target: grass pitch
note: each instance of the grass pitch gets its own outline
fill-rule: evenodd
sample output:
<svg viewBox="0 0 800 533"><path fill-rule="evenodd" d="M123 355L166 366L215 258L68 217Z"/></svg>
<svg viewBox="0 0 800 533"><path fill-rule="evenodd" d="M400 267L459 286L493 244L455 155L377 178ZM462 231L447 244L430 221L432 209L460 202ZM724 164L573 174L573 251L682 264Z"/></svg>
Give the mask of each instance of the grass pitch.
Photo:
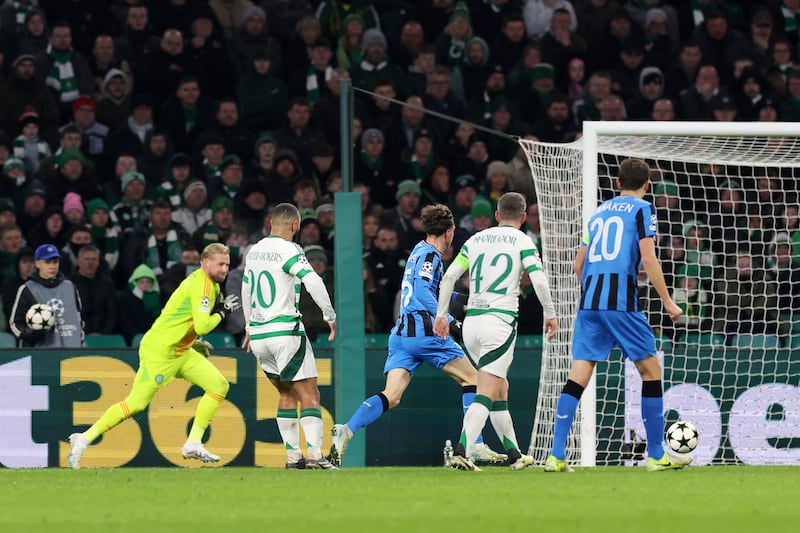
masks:
<svg viewBox="0 0 800 533"><path fill-rule="evenodd" d="M650 473L632 467L580 469L571 474L546 474L538 467L515 473L504 467L488 467L479 473L433 468L348 468L337 471L292 471L262 468L157 468L0 470L0 532L68 531L132 531L150 533L160 531L247 531L390 532L585 531L589 532L664 531L683 533L694 531L797 531L800 518L800 469L793 467L741 467L699 467L676 471Z"/></svg>

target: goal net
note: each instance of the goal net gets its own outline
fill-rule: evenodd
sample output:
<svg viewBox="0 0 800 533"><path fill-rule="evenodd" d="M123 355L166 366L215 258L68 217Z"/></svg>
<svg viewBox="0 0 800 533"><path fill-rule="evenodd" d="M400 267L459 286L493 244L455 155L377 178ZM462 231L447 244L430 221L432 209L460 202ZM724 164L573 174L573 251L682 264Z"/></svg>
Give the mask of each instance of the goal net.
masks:
<svg viewBox="0 0 800 533"><path fill-rule="evenodd" d="M581 140L567 145L520 141L532 170L540 211L544 263L556 305L560 329L553 342L545 343L530 451L540 464L546 457L552 443L555 406L571 365L572 326L581 287L571 268L587 220L599 203L616 195L615 178L621 161L629 157L643 158L651 165L651 185L647 198L656 205L658 220L658 251L672 297L684 310L684 317L674 325L664 313L658 296L642 275L639 280L640 307L644 309L656 334L658 355L662 358L666 425L681 419L696 424L700 439L693 464L800 464L800 235L798 209L800 162L800 124L713 123L586 122ZM639 403L641 383L635 368L615 350L607 362L597 364L595 375L584 393L568 442L568 461L585 466L642 464L646 445Z"/></svg>

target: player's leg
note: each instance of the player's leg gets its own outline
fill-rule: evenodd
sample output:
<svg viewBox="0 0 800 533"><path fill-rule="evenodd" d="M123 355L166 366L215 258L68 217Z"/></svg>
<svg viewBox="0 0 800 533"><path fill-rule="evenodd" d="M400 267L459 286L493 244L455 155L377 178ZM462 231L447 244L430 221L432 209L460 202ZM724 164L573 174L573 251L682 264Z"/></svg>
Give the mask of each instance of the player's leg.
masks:
<svg viewBox="0 0 800 533"><path fill-rule="evenodd" d="M178 366L171 362L163 363L156 361L141 359L131 390L127 397L121 401L109 407L99 419L88 429L82 433L72 433L69 438L70 443L69 458L70 466L74 469L80 468L81 459L90 444L106 432L128 418L144 410L161 387L173 379Z"/></svg>
<svg viewBox="0 0 800 533"><path fill-rule="evenodd" d="M338 468L324 457L321 450L323 425L320 407L320 396L316 377L310 377L291 382L292 389L301 405L300 423L306 438L306 445L307 451L306 468L334 470Z"/></svg>
<svg viewBox="0 0 800 533"><path fill-rule="evenodd" d="M509 460L510 466L514 469L520 469L533 463L533 458L520 452L511 414L508 408L508 392L509 388L508 379L505 378L495 400L493 402L490 411L489 417L493 427L503 443L503 447Z"/></svg>
<svg viewBox="0 0 800 533"><path fill-rule="evenodd" d="M200 353L190 348L179 359L182 364L177 375L204 390L204 394L201 398L196 409L194 420L187 439L182 449L182 455L186 458L198 459L203 462L218 462L220 457L207 451L202 444L202 438L228 392L230 386L228 381L214 364Z"/></svg>
<svg viewBox="0 0 800 533"><path fill-rule="evenodd" d="M284 383L280 381L279 376L266 374L268 378L279 393L279 398L276 419L278 427L287 455L286 469L305 469L306 463L300 443L300 429L297 408L299 402L292 382Z"/></svg>
<svg viewBox="0 0 800 533"><path fill-rule="evenodd" d="M459 352L442 367L443 371L452 378L462 387L462 404L463 414L465 414L473 402L477 391L477 382L478 372L467 357L466 357L458 346L453 343ZM470 458L474 461L497 463L503 462L507 460L507 455L498 453L487 446L484 442L482 432L480 432L474 444L473 450L473 454Z"/></svg>

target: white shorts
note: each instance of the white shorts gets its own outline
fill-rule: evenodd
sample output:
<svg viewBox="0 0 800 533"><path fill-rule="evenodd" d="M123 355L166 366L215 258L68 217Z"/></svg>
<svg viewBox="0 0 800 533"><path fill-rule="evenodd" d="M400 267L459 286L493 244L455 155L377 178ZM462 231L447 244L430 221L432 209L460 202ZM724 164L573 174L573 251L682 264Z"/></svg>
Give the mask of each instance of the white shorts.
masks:
<svg viewBox="0 0 800 533"><path fill-rule="evenodd" d="M276 379L282 382L292 382L317 377L318 375L311 343L305 336L290 335L253 340L250 341L250 347L260 366L270 379Z"/></svg>
<svg viewBox="0 0 800 533"><path fill-rule="evenodd" d="M486 313L482 315L466 317L463 324L463 342L466 351L475 363L479 371L484 371L502 378L506 378L508 370L513 360L516 336L516 320L510 316Z"/></svg>

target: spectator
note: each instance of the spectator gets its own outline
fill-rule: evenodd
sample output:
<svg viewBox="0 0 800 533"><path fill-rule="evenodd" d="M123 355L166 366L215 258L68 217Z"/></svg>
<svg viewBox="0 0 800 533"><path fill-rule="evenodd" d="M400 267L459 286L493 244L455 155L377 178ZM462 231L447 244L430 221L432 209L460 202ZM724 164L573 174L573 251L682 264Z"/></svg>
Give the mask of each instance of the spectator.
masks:
<svg viewBox="0 0 800 533"><path fill-rule="evenodd" d="M302 37L303 30L299 29L300 22L305 20L309 17L316 21L313 16L314 12L310 3L305 0L266 0L259 3L265 12L270 30L280 42L289 42L293 37L298 36ZM317 20L316 28L317 34L307 42L311 42L318 37L321 32L319 23ZM287 65L298 64L296 63L286 62Z"/></svg>
<svg viewBox="0 0 800 533"><path fill-rule="evenodd" d="M216 242L225 243L231 235L233 228L233 202L227 196L219 196L213 200L211 207L212 216L210 221L196 230L192 235L192 243L199 249L203 249L209 244ZM235 255L232 249L231 256Z"/></svg>
<svg viewBox="0 0 800 533"><path fill-rule="evenodd" d="M348 70L362 61L362 51L363 35L366 30L364 19L358 13L350 13L345 18L342 25L344 30L342 35L338 37L336 51L336 61L339 67Z"/></svg>
<svg viewBox="0 0 800 533"><path fill-rule="evenodd" d="M358 14L364 22L364 28L373 28L378 27L380 19L378 12L370 0L354 0L348 4L338 0L323 0L319 5L315 14L316 17L320 22L323 34L329 39L334 40L341 36L346 26L346 18L348 14Z"/></svg>
<svg viewBox="0 0 800 533"><path fill-rule="evenodd" d="M481 135L475 133L470 136L468 143L468 149L466 155L457 159L454 165L454 171L460 175L465 173L467 175L485 177L489 159L489 155L486 139Z"/></svg>
<svg viewBox="0 0 800 533"><path fill-rule="evenodd" d="M488 35L479 33L477 34L486 39L492 38L490 61L495 64L501 64L504 73L508 74L518 61L521 56L527 41L525 33L525 24L521 13L515 10L504 15L501 20L501 32Z"/></svg>
<svg viewBox="0 0 800 533"><path fill-rule="evenodd" d="M350 70L353 86L367 90L372 90L377 79L384 77L390 78L399 98L403 99L409 97L411 92L405 72L387 56L387 42L383 33L379 29L371 28L364 33L362 45L362 61L352 66Z"/></svg>
<svg viewBox="0 0 800 533"><path fill-rule="evenodd" d="M447 163L440 163L435 166L430 174L420 183L421 191L421 206L440 204L448 205L450 201L450 172Z"/></svg>
<svg viewBox="0 0 800 533"><path fill-rule="evenodd" d="M171 218L172 213L169 204L163 201L157 201L150 206L147 227L133 232L131 237L126 240L123 252L123 262L121 266L125 277L139 264L146 264L152 271L158 277L178 261L182 250L189 237Z"/></svg>
<svg viewBox="0 0 800 533"><path fill-rule="evenodd" d="M15 271L12 277L2 279L0 291L2 295L2 300L3 310L6 317L13 317L13 304L20 286L24 284L29 278L34 269L34 250L29 246L23 246L16 255L15 264Z"/></svg>
<svg viewBox="0 0 800 533"><path fill-rule="evenodd" d="M327 335L330 329L327 323L323 320L322 313L306 290L302 287L298 307L298 308L303 317L303 325L307 334L312 342L321 334ZM333 301L333 295L334 287L332 270L328 268L328 256L323 246L311 245L304 248L304 252L307 259L312 268L322 279L324 283L330 299Z"/></svg>
<svg viewBox="0 0 800 533"><path fill-rule="evenodd" d="M266 51L270 64L271 71L277 76L284 76L284 67L282 63L282 53L280 43L271 36L266 21L266 15L260 7L252 6L246 10L233 39L233 48L239 72L245 72L253 62L257 51Z"/></svg>
<svg viewBox="0 0 800 533"><path fill-rule="evenodd" d="M132 98L130 106L130 114L123 125L115 129L108 137L106 147L106 161L115 162L120 154L126 153L139 158L144 152L144 145L148 132L154 128L153 119L153 106L152 101L147 95L137 95Z"/></svg>
<svg viewBox="0 0 800 533"><path fill-rule="evenodd" d="M161 311L161 305L158 281L152 270L142 263L133 271L128 281L127 289L120 297L118 304L121 308L126 310L125 319L120 321L119 328L125 337L127 343L130 344L136 335L145 333L151 326Z"/></svg>
<svg viewBox="0 0 800 533"><path fill-rule="evenodd" d="M61 270L69 279L75 274L77 267L78 254L81 248L87 245L91 244L91 235L89 229L83 225L74 225L69 227L67 234L67 242L61 250Z"/></svg>
<svg viewBox="0 0 800 533"><path fill-rule="evenodd" d="M136 169L143 173L149 185L157 185L156 189L163 187L163 180L169 180L170 187L178 185L173 180L170 163L173 157L173 151L166 131L161 129L152 129L146 134L143 154L136 159ZM157 192L148 187L146 194L150 199L157 197ZM189 163L188 156L185 162ZM186 179L190 178L187 173Z"/></svg>
<svg viewBox="0 0 800 533"><path fill-rule="evenodd" d="M703 58L701 50L696 41L688 40L682 44L678 57L673 61L671 66L665 72L665 77L666 83L665 90L665 94L672 99L676 99L680 97L682 93L694 85L699 70L703 63Z"/></svg>
<svg viewBox="0 0 800 533"><path fill-rule="evenodd" d="M255 144L254 154L246 174L246 181L257 180L264 181L272 170L274 166L274 161L277 145L271 134L261 134Z"/></svg>
<svg viewBox="0 0 800 533"><path fill-rule="evenodd" d="M92 55L89 59L90 68L93 72L95 84L94 85L95 90L90 96L96 101L101 100L105 95L105 88L109 72L116 70L122 73L125 82L123 94L127 94L131 92L134 86L133 70L127 60L119 59L115 53L114 44L112 37L106 34L101 34L96 37L92 51Z"/></svg>
<svg viewBox="0 0 800 533"><path fill-rule="evenodd" d="M665 84L663 73L656 67L646 67L641 70L639 77L638 93L627 102L627 107L628 115L631 120L650 120L655 103L663 94Z"/></svg>
<svg viewBox="0 0 800 533"><path fill-rule="evenodd" d="M641 28L633 21L628 12L623 8L618 8L611 16L603 31L596 34L587 44L587 64L592 72L613 68L620 55L623 45L633 40L643 41L643 33Z"/></svg>
<svg viewBox="0 0 800 533"><path fill-rule="evenodd" d="M151 200L144 197L146 180L143 174L135 170L130 170L122 176L120 187L123 196L118 203L111 208L110 217L113 225L118 228L123 239L134 230L145 229L149 211L152 204Z"/></svg>
<svg viewBox="0 0 800 533"><path fill-rule="evenodd" d="M0 7L0 25L4 30L4 36L6 39L20 36L25 32L25 21L30 13L37 9L37 0L19 0L15 2L7 2Z"/></svg>
<svg viewBox="0 0 800 533"><path fill-rule="evenodd" d="M207 203L207 189L205 184L200 180L194 179L188 182L182 193L183 205L172 213L172 220L180 225L185 232L191 235L211 220L212 216L212 212Z"/></svg>
<svg viewBox="0 0 800 533"><path fill-rule="evenodd" d="M211 9L200 4L192 15L190 39L188 41L188 53L193 56L195 63L203 67L208 77L209 83L209 93L216 99L228 96L233 92L236 79L235 66L230 59L230 51L222 30Z"/></svg>
<svg viewBox="0 0 800 533"><path fill-rule="evenodd" d="M160 123L165 124L170 137L173 143L175 150L187 153L191 153L200 132L212 124L213 108L211 101L201 93L200 86L197 79L191 76L184 76L179 81L174 95L170 96L161 111Z"/></svg>
<svg viewBox="0 0 800 533"><path fill-rule="evenodd" d="M69 192L65 197L63 203L63 211L67 224L71 226L85 226L86 221L85 216L85 209L83 205L81 197L75 193Z"/></svg>
<svg viewBox="0 0 800 533"><path fill-rule="evenodd" d="M230 199L235 203L238 199L238 193L242 184L243 172L241 160L236 154L231 154L224 157L219 166L220 176L210 179L208 184L209 196L213 198L224 196Z"/></svg>
<svg viewBox="0 0 800 533"><path fill-rule="evenodd" d="M63 21L56 21L51 25L48 50L37 54L34 61L35 75L37 79L47 84L53 92L54 96L60 107L60 116L62 121L66 121L75 103L81 95L86 96L93 94L93 77L86 57L72 48L72 32L69 24Z"/></svg>
<svg viewBox="0 0 800 533"><path fill-rule="evenodd" d="M490 52L489 45L481 37L472 37L466 43L462 58L462 62L452 67L454 81L460 79L463 93L461 97L464 102L468 102L477 99L484 89L484 85L491 71L489 64ZM534 48L537 56L534 64L539 62L538 48ZM527 87L527 76L524 82L519 84ZM524 59L528 57L531 54L525 54ZM527 75L527 66L524 71ZM512 87L508 87L511 93Z"/></svg>
<svg viewBox="0 0 800 533"><path fill-rule="evenodd" d="M479 196L473 201L469 216L462 219L454 234L452 246L454 250L460 250L463 245L470 237L476 233L492 226L494 218L494 211L490 202L484 196Z"/></svg>
<svg viewBox="0 0 800 533"><path fill-rule="evenodd" d="M24 201L25 192L31 181L26 173L25 164L23 161L15 157L9 157L3 165L2 176L0 179L0 196L12 203L12 211L14 205L21 205Z"/></svg>
<svg viewBox="0 0 800 533"><path fill-rule="evenodd" d="M19 339L25 347L46 348L74 348L81 347L83 343L83 326L81 318L81 301L76 288L59 270L60 255L57 246L51 243L39 245L34 254L34 262L35 268L16 295L12 308L10 327L12 333ZM53 325L47 330L32 330L27 324L25 315L29 308L36 303L47 303L55 300L62 302L60 307L54 310Z"/></svg>
<svg viewBox="0 0 800 533"><path fill-rule="evenodd" d="M140 78L145 68L145 60L160 47L160 39L153 34L149 21L149 10L146 4L139 3L127 5L126 20L121 35L114 39L114 47L118 58L130 64L134 74L134 78Z"/></svg>
<svg viewBox="0 0 800 533"><path fill-rule="evenodd" d="M505 96L506 90L506 79L501 65L494 64L489 67L483 90L480 94L474 96L468 104L468 114L475 120L479 122L489 120L491 116L491 106L493 101L498 97Z"/></svg>
<svg viewBox="0 0 800 533"><path fill-rule="evenodd" d="M545 116L533 123L532 132L539 141L557 143L566 142L568 137L575 133L575 127L570 115L568 99L563 95L556 93L552 93L546 107ZM520 192L517 186L511 186L515 191Z"/></svg>
<svg viewBox="0 0 800 533"><path fill-rule="evenodd" d="M388 302L394 302L401 285L404 270L406 254L398 247L397 231L393 228L381 227L378 232L373 245L369 252L364 256L364 260L367 264L376 290L383 292L382 297Z"/></svg>
<svg viewBox="0 0 800 533"><path fill-rule="evenodd" d="M600 102L611 94L612 90L612 79L609 73L604 71L592 73L589 79L583 99L576 101L573 106L573 118L579 128L585 120L600 120L601 116L599 108Z"/></svg>
<svg viewBox="0 0 800 533"><path fill-rule="evenodd" d="M543 119L548 105L556 87L555 79L556 77L555 70L551 64L541 62L534 65L529 71L530 82L528 87L522 91L522 100L520 104L520 120L524 121L529 124L532 124L539 120Z"/></svg>
<svg viewBox="0 0 800 533"><path fill-rule="evenodd" d="M79 249L77 260L77 271L70 278L77 290L82 304L81 315L84 325L84 331L86 335L92 335L99 334L106 335L115 333L117 325L117 307L112 297L114 290L113 280L107 271L100 269L100 251L92 245L85 245Z"/></svg>
<svg viewBox="0 0 800 533"><path fill-rule="evenodd" d="M569 0L525 0L523 10L526 32L529 39L538 40L547 35L551 27L551 22L558 10L562 9L567 12L568 18L568 24L567 29L574 33L578 27L578 22L576 14L572 4Z"/></svg>
<svg viewBox="0 0 800 533"><path fill-rule="evenodd" d="M737 114L738 112L735 100L726 92L720 92L714 96L709 103L714 119L720 122L731 122L737 119Z"/></svg>
<svg viewBox="0 0 800 533"><path fill-rule="evenodd" d="M220 99L217 104L214 124L202 133L201 137L208 135L222 139L226 155L234 154L239 157L241 161L250 161L253 155L253 146L256 139L252 132L240 123L238 107L235 98L227 96Z"/></svg>
<svg viewBox="0 0 800 533"><path fill-rule="evenodd" d="M774 93L780 98L786 97L787 93L787 87L789 74L794 68L792 48L789 40L783 37L777 37L771 47L771 63L766 71L765 76L771 86Z"/></svg>
<svg viewBox="0 0 800 533"><path fill-rule="evenodd" d="M518 112L514 109L510 100L504 96L495 99L491 104L491 117L486 125L496 132L515 138L520 137L528 133L528 125L523 121L514 117ZM507 161L513 158L519 145L514 141L507 139L509 138L493 135L487 137L487 148L491 158Z"/></svg>
<svg viewBox="0 0 800 533"><path fill-rule="evenodd" d="M86 160L81 152L76 148L69 148L62 151L56 159L57 167L54 178L43 185L47 188L49 204L59 204L68 192L74 192L78 194L86 201L96 198L100 196L100 189L95 178L86 173Z"/></svg>
<svg viewBox="0 0 800 533"><path fill-rule="evenodd" d="M291 66L292 70L289 80L290 96L301 96L306 98L312 107L318 103L322 95L330 91L327 83L332 76L333 70L332 62L333 54L328 41L322 37L311 43L307 56L302 63Z"/></svg>
<svg viewBox="0 0 800 533"><path fill-rule="evenodd" d="M733 74L731 67L736 59L748 53L749 47L746 38L738 31L730 27L727 15L722 10L709 12L706 16L703 24L696 27L693 37L700 47L703 58L708 64L713 65L717 68L722 83L726 84L731 81Z"/></svg>
<svg viewBox="0 0 800 533"><path fill-rule="evenodd" d="M35 55L45 51L48 45L48 33L46 25L45 15L39 8L29 11L25 17L24 28L17 38L17 52L23 54L31 54ZM6 25L0 24L1 27Z"/></svg>
<svg viewBox="0 0 800 533"><path fill-rule="evenodd" d="M624 101L628 101L639 92L640 74L644 65L644 42L633 39L622 46L616 68L611 71L612 79L612 88L613 92L621 97Z"/></svg>
<svg viewBox="0 0 800 533"><path fill-rule="evenodd" d="M252 131L271 131L279 128L285 116L285 110L288 106L288 88L283 80L274 73L269 55L265 48L254 51L252 60L248 65L238 83L236 91L241 113L243 124Z"/></svg>
<svg viewBox="0 0 800 533"><path fill-rule="evenodd" d="M268 204L268 200L264 190L264 185L262 181L258 180L251 180L244 183L238 193L234 206L234 211L235 219L246 226L246 230L249 235L259 231L263 225L264 214L267 212Z"/></svg>
<svg viewBox="0 0 800 533"><path fill-rule="evenodd" d="M106 143L109 132L109 127L96 121L96 102L89 97L82 96L75 101L72 106L73 114L72 121L68 124L76 127L81 134L82 138L81 152L89 157L96 165L102 163L102 158L106 148Z"/></svg>
<svg viewBox="0 0 800 533"><path fill-rule="evenodd" d="M123 71L113 67L106 74L100 85L100 91L97 96L96 117L99 122L108 126L112 131L117 130L125 126L131 111L131 103L129 78Z"/></svg>
<svg viewBox="0 0 800 533"><path fill-rule="evenodd" d="M221 176L221 172L220 167L225 157L225 148L222 139L216 136L208 136L200 139L198 146L200 154L203 158L200 164L200 167L196 173L204 181L209 182Z"/></svg>
<svg viewBox="0 0 800 533"><path fill-rule="evenodd" d="M11 75L0 87L0 100L3 104L0 108L0 128L12 135L16 135L21 132L22 125L19 120L22 115L27 112L37 113L40 132L41 136L50 141L58 125L59 111L52 94L43 81L35 77L34 59L32 55L24 54L19 56L13 61Z"/></svg>
<svg viewBox="0 0 800 533"><path fill-rule="evenodd" d="M168 201L174 211L180 208L184 191L192 180L191 161L188 155L179 152L171 156L166 166L165 177L158 186L155 196L155 198Z"/></svg>
<svg viewBox="0 0 800 533"><path fill-rule="evenodd" d="M456 178L453 189L453 201L451 207L454 216L456 227L458 227L463 219L469 215L473 203L477 195L478 189L478 185L476 180L472 174L463 174Z"/></svg>
<svg viewBox="0 0 800 533"><path fill-rule="evenodd" d="M413 147L402 154L402 161L403 167L402 174L404 178L412 180L418 184L430 174L436 165L442 162L435 152L434 133L429 128L421 128L416 132ZM383 204L385 208L391 206L391 204Z"/></svg>
<svg viewBox="0 0 800 533"><path fill-rule="evenodd" d="M164 102L177 88L178 92L187 78L192 78L197 85L196 91L199 97L201 85L205 91L209 84L205 71L185 47L184 38L185 33L173 27L164 32L160 42L160 47L144 57L142 72L136 74L137 90L149 95L156 102ZM165 119L169 120L169 115L165 115Z"/></svg>
<svg viewBox="0 0 800 533"><path fill-rule="evenodd" d="M310 105L305 98L296 97L291 100L286 115L289 122L276 131L273 136L280 147L291 149L297 157L302 172L306 174L311 171L311 155L313 146L326 141L322 133L310 124Z"/></svg>
<svg viewBox="0 0 800 533"><path fill-rule="evenodd" d="M162 304L166 303L169 297L177 288L183 280L200 267L201 261L199 252L192 244L188 243L182 248L179 261L168 268L158 279L161 294L160 299Z"/></svg>
<svg viewBox="0 0 800 533"><path fill-rule="evenodd" d="M564 6L555 10L552 15L552 20L548 22L549 29L541 39L541 52L543 60L556 67L555 74L556 79L562 84L566 83L568 63L571 58L584 56L587 52L587 43L581 36L575 33L575 28L573 23L575 19L574 13L570 13L571 7Z"/></svg>
<svg viewBox="0 0 800 533"><path fill-rule="evenodd" d="M104 266L104 270L113 271L118 263L120 250L119 234L117 229L111 221L110 216L110 210L108 204L101 198L88 201L86 205L86 214L88 221L87 225L91 234L91 244L99 250L101 262Z"/></svg>
<svg viewBox="0 0 800 533"><path fill-rule="evenodd" d="M720 87L720 80L715 67L707 64L699 69L694 85L681 95L681 114L683 119L688 120L712 120L713 118L710 102L714 95L718 94Z"/></svg>
<svg viewBox="0 0 800 533"><path fill-rule="evenodd" d="M677 17L673 7L661 4L661 7L648 9L643 20L640 24L645 32L645 38L646 62L651 66L655 66L663 70L668 68L680 42L677 30ZM674 36L671 32L671 25L674 21L675 31ZM671 19L668 12L676 16Z"/></svg>
<svg viewBox="0 0 800 533"><path fill-rule="evenodd" d="M456 98L452 89L451 71L446 67L439 65L427 73L425 91L422 97L423 107L456 118L466 118L466 110L462 103ZM455 127L452 121L434 117L432 121L438 132L445 138L451 137L455 131Z"/></svg>
<svg viewBox="0 0 800 533"><path fill-rule="evenodd" d="M777 286L778 307L785 322L791 323L791 318L800 308L800 264L792 256L792 241L788 232L778 232L774 237L767 250L767 267L770 278Z"/></svg>
<svg viewBox="0 0 800 533"><path fill-rule="evenodd" d="M12 278L14 275L17 267L16 263L17 255L22 248L24 243L21 230L16 224L11 223L0 226L0 281Z"/></svg>
<svg viewBox="0 0 800 533"><path fill-rule="evenodd" d="M654 102L650 117L654 121L670 121L675 120L675 109L673 101L668 98L660 98Z"/></svg>
<svg viewBox="0 0 800 533"><path fill-rule="evenodd" d="M395 198L397 202L396 207L384 211L381 217L381 226L394 229L397 236L399 249L406 252L411 250L425 235L419 220L421 189L415 180L405 180L398 184Z"/></svg>
<svg viewBox="0 0 800 533"><path fill-rule="evenodd" d="M16 218L25 235L28 235L33 228L42 221L47 203L47 192L41 181L34 179L27 186L24 190L21 209Z"/></svg>

